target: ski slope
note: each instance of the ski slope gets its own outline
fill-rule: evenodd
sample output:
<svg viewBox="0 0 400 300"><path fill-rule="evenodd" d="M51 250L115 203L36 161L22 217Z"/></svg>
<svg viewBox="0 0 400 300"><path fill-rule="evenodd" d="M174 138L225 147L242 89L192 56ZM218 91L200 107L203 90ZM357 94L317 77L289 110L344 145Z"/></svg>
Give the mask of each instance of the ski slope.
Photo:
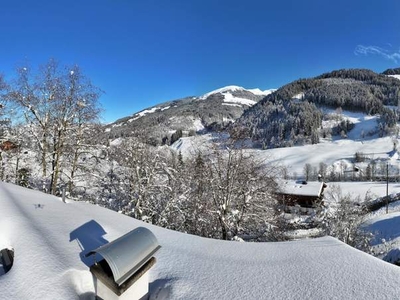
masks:
<svg viewBox="0 0 400 300"><path fill-rule="evenodd" d="M397 299L400 292L398 281L400 274L399 268L350 247L330 237L290 242L264 243L244 243L207 239L159 228L103 208L83 202L62 203L58 198L10 184L0 183L0 247L13 247L15 254L14 264L10 272L0 277L0 299L94 299L94 289L91 275L88 270L89 261L82 257L85 253L140 226L148 227L156 236L162 248L156 253L157 263L150 271L150 299Z"/></svg>

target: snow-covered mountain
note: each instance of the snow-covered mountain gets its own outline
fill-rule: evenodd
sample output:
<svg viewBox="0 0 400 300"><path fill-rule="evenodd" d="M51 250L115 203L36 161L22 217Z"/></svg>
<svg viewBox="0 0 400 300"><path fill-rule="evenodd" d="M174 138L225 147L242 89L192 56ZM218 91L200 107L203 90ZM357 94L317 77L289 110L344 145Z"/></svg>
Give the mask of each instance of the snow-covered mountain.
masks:
<svg viewBox="0 0 400 300"><path fill-rule="evenodd" d="M227 96L227 100L231 98L245 99L248 100L248 98L253 98L252 94L258 96L266 96L270 94L276 90L277 89L273 89L265 90L263 91L257 88L253 89L246 89L242 87L233 85L229 86L228 86L214 90L201 96L200 99L204 100L206 99L210 96L214 94L221 94L225 96ZM246 102L245 105L249 105ZM252 104L255 104L256 100L255 102ZM242 96L243 98L239 97Z"/></svg>
<svg viewBox="0 0 400 300"><path fill-rule="evenodd" d="M323 126L325 109L346 109L370 115L379 115L380 135L387 135L394 126L397 117L393 107L398 105L400 98L400 84L398 70L394 69L388 70L381 74L365 69L350 69L333 71L313 78L297 80L282 87L277 90L246 89L242 87L233 85L220 88L197 97L190 97L160 104L119 120L112 124L107 125L104 130L107 137L112 138L135 135L146 136L150 144L157 145L170 145L183 136L191 136L200 132L228 130L233 138L250 138L257 147L269 148L318 143L319 139L328 135L346 134L352 125L348 123L338 123L335 127L328 130Z"/></svg>
<svg viewBox="0 0 400 300"><path fill-rule="evenodd" d="M86 253L117 238L138 227L146 227L153 232L162 248L155 254L157 262L150 272L149 299L345 299L397 299L400 292L398 281L400 274L399 268L355 249L331 237L327 237L288 242L262 243L245 243L207 239L163 229L97 206L82 202L61 202L58 198L10 184L0 183L0 248L14 249L15 257L11 270L0 277L0 298L10 300L41 299L95 299L95 288L89 266L94 263L85 257Z"/></svg>
<svg viewBox="0 0 400 300"><path fill-rule="evenodd" d="M255 104L263 98L275 90L246 89L238 86L228 86L210 92L198 97L189 97L168 102L157 105L144 110L110 124L105 127L105 131L110 137L129 136L145 131L151 135L154 143L163 144L167 144L171 143L172 134L178 131L180 135L190 135L203 130L219 130L223 128L228 124L234 122L247 109Z"/></svg>
<svg viewBox="0 0 400 300"><path fill-rule="evenodd" d="M345 135L351 128L352 124L346 123L340 124L335 128L327 132L323 125L325 109L345 109L370 115L379 115L380 135L387 135L394 128L398 118L395 108L400 100L400 81L392 77L397 75L392 72L388 74L379 74L367 69L345 69L329 72L313 78L299 79L280 88L275 92L267 96L244 112L242 116L233 124L231 132L237 138L249 137L260 146L269 148L318 143L320 138L332 134L337 134L341 132Z"/></svg>

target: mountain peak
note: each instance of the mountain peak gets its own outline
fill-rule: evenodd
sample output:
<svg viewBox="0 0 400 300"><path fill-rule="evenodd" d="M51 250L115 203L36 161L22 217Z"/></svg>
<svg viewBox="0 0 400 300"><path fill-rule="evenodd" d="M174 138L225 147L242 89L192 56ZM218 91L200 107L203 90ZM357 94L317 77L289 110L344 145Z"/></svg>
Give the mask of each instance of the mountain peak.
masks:
<svg viewBox="0 0 400 300"><path fill-rule="evenodd" d="M200 97L199 98L203 100L207 98L211 95L219 93L235 92L240 91L246 91L258 96L266 96L270 94L276 90L277 89L271 89L262 91L261 89L257 88L251 89L247 89L243 87L234 85L230 85L212 91L205 94Z"/></svg>
<svg viewBox="0 0 400 300"><path fill-rule="evenodd" d="M211 95L219 93L224 93L230 91L239 91L246 90L242 87L233 85L229 85L212 91L205 94L200 97L201 99L205 99L209 97Z"/></svg>

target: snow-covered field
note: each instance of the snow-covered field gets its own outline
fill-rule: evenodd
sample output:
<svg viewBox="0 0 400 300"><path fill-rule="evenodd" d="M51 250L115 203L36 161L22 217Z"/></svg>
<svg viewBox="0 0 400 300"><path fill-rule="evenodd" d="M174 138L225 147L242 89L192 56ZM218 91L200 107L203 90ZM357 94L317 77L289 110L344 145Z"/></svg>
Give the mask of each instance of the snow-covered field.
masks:
<svg viewBox="0 0 400 300"><path fill-rule="evenodd" d="M393 147L391 140L392 139L388 137L367 141L358 141L345 139L329 142L323 142L318 144L275 149L265 150L253 150L256 155L267 158L287 166L292 174L297 173L298 175L302 175L304 166L307 163L317 167L321 162L326 164L331 165L342 160L349 161L353 159L356 152L368 153L376 159L377 157L388 158L389 154Z"/></svg>
<svg viewBox="0 0 400 300"><path fill-rule="evenodd" d="M363 202L366 198L366 197L370 199L374 199L386 196L386 182L335 182L329 183L327 185L326 193L329 193L330 190L336 186L339 186L341 190L343 195L349 195L353 199L359 198ZM388 187L388 194L396 194L400 193L400 183L393 183L389 182Z"/></svg>
<svg viewBox="0 0 400 300"><path fill-rule="evenodd" d="M255 156L257 159L280 166L285 166L291 176L300 179L304 178L304 168L305 164L309 164L314 168L318 169L320 163L326 164L329 170L335 169L338 173L341 168L347 170L346 176L353 176L357 177L357 174L353 174L354 161L355 153L362 153L371 160L382 161L386 167L386 161L389 165L389 175L398 175L400 170L400 159L397 151L393 151L393 141L398 138L388 137L362 138L362 132L372 132L377 125L377 118L360 113L343 112L343 117L352 121L355 125L346 138L330 140L326 139L317 144L264 150L248 148L245 151ZM386 182L329 182L325 194L327 194L337 186L341 189L343 195L349 195L353 199L357 199L363 202L366 198L373 199L386 196ZM172 147L181 152L184 157L194 156L199 151L206 153L212 144L218 145L220 137L209 134L190 137L184 137L178 140ZM400 182L390 182L388 186L388 194L394 194L400 193ZM365 169L366 163L357 163L357 165ZM377 168L382 167L377 164ZM225 135L222 139L226 139Z"/></svg>
<svg viewBox="0 0 400 300"><path fill-rule="evenodd" d="M324 163L329 166L334 165L336 166L342 162L349 168L356 152L361 152L366 154L373 159L379 159L386 160L391 158L393 146L392 137L385 137L362 141L349 139L342 139L334 141L323 141L319 144L280 148L263 150L257 149L246 149L256 157L263 160L281 165L286 166L292 175L296 174L302 178L305 164L310 164L314 167L318 167L320 163ZM205 151L210 148L210 144L216 138L210 135L201 135L192 137L183 137L172 146L175 149L182 152L182 155L188 157L200 151ZM391 159L390 162L394 167L400 168L400 161L398 157L395 159Z"/></svg>
<svg viewBox="0 0 400 300"><path fill-rule="evenodd" d="M313 167L318 167L321 162L337 169L341 164L349 169L352 165L352 161L357 152L365 154L368 158L376 160L389 160L393 170L400 170L400 160L397 152L393 152L393 141L398 139L390 136L379 138L376 133L377 125L377 116L372 116L361 113L356 113L347 111L343 111L341 117L345 120L349 120L354 124L354 128L348 133L346 138L343 138L335 136L330 139L321 139L319 144L262 150L249 148L245 150L257 157L257 158L287 167L290 174L302 177L305 164L309 164ZM205 151L210 148L210 144L219 140L215 135L208 134L190 137L185 137L178 141L179 147L173 144L172 147L181 151L184 157L190 156L199 151ZM324 123L324 128L335 126L331 123ZM325 109L324 112L334 114L334 111Z"/></svg>
<svg viewBox="0 0 400 300"><path fill-rule="evenodd" d="M83 254L140 226L148 227L156 236L162 248L156 253L157 263L150 271L150 299L397 299L400 292L398 281L400 274L399 268L350 247L330 237L290 242L266 243L244 243L213 240L171 231L150 225L103 208L82 202L63 203L57 198L10 184L0 183L0 238L1 247L12 247L15 251L14 265L10 272L0 277L0 299L94 299L93 281Z"/></svg>

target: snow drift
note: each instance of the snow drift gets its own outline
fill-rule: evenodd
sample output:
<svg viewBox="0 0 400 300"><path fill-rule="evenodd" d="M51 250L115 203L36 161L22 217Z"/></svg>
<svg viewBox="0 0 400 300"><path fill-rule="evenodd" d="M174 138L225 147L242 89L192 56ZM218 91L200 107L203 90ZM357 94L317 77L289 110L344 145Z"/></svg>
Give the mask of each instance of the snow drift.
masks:
<svg viewBox="0 0 400 300"><path fill-rule="evenodd" d="M65 204L55 197L9 184L0 183L0 231L1 241L16 250L14 264L10 272L0 277L0 299L94 299L93 281L88 267L92 262L84 258L84 254L140 226L146 227L154 233L163 248L156 254L157 263L150 271L150 299L378 299L397 299L400 292L398 281L400 274L399 268L350 247L330 237L289 242L267 243L242 243L207 239L176 232L153 226L106 209L83 202L72 202Z"/></svg>

